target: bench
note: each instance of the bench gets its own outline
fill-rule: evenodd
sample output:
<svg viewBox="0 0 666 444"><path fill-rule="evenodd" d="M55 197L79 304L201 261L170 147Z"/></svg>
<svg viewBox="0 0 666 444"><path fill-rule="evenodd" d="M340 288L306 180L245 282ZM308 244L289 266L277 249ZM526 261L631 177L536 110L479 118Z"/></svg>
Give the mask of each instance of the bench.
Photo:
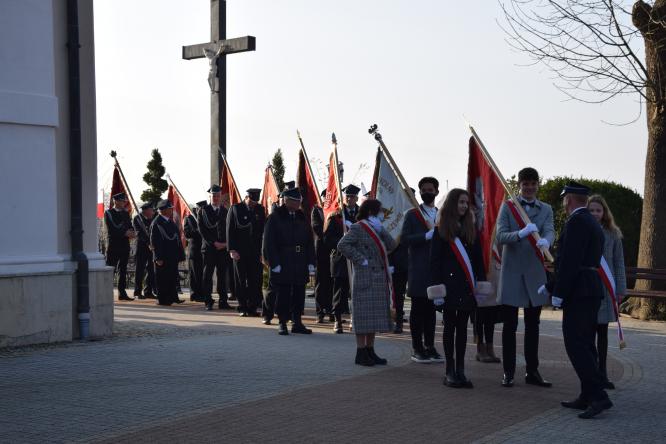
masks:
<svg viewBox="0 0 666 444"><path fill-rule="evenodd" d="M653 269L633 267L626 267L626 275L627 281L646 280L664 282L666 282L666 269ZM666 291L662 290L647 290L629 289L628 287L625 297L651 298L658 299L666 299Z"/></svg>

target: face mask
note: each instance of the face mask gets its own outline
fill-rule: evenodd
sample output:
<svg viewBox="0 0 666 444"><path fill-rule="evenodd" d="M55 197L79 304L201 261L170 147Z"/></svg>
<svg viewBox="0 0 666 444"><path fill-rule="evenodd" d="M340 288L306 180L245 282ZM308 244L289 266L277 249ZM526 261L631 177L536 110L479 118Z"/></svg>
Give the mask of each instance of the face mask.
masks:
<svg viewBox="0 0 666 444"><path fill-rule="evenodd" d="M428 205L432 204L434 201L436 196L435 193L421 193L420 195L423 202Z"/></svg>

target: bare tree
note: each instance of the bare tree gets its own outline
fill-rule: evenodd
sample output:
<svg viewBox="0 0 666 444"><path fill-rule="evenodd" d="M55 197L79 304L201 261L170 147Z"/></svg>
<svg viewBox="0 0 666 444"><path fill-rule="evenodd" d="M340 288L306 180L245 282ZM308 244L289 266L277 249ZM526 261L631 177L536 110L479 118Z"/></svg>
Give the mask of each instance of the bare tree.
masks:
<svg viewBox="0 0 666 444"><path fill-rule="evenodd" d="M639 116L644 109L647 120L648 142L645 175L644 199L638 265L647 268L666 268L666 206L666 75L666 0L644 1L582 0L499 0L506 19L503 26L512 47L527 54L534 64L544 64L557 75L556 87L572 99L590 103L600 103L628 94L637 97ZM666 318L666 305L653 299L635 299L625 305L633 316L643 319ZM639 281L636 288L644 290L665 290L666 284L657 282Z"/></svg>

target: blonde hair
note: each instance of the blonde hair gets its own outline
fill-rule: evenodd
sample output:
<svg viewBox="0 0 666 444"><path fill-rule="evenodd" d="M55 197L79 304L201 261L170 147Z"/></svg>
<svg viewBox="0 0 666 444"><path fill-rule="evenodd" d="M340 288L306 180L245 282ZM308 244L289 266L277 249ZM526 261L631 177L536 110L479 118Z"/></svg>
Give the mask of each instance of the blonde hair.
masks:
<svg viewBox="0 0 666 444"><path fill-rule="evenodd" d="M588 208L591 203L596 203L602 206L603 210L603 214L600 222L602 227L610 231L616 235L620 238L622 238L622 233L620 229L615 222L614 217L605 199L600 195L596 194L589 197L588 204L587 203Z"/></svg>

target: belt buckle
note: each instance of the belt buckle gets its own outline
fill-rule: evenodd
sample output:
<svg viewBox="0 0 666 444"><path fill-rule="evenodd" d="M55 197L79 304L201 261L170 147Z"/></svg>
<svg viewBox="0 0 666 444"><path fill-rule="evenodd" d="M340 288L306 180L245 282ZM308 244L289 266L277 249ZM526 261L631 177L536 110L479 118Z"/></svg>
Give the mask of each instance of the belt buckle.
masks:
<svg viewBox="0 0 666 444"><path fill-rule="evenodd" d="M298 245L295 247L296 253L300 253L301 251L301 247L302 246Z"/></svg>

